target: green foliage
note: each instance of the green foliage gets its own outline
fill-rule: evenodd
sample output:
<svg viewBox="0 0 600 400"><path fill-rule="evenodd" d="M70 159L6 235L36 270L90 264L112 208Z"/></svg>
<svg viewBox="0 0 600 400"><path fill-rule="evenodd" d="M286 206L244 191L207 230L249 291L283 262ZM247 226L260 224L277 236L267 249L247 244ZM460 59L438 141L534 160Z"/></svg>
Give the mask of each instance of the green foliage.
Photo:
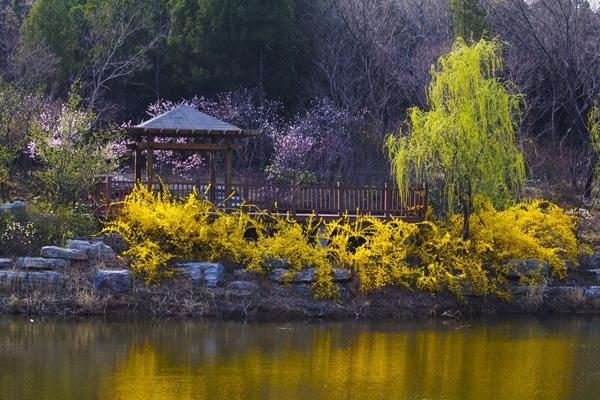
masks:
<svg viewBox="0 0 600 400"><path fill-rule="evenodd" d="M453 25L454 33L456 38L480 40L489 29L486 16L486 11L485 9L479 0L451 0L449 4L449 9L453 19Z"/></svg>
<svg viewBox="0 0 600 400"><path fill-rule="evenodd" d="M32 131L32 140L35 150L35 158L44 165L35 174L44 197L61 205L72 205L86 198L96 187L101 177L114 171L116 164L111 155L108 143L115 138L116 133L110 130L98 132L92 130L95 119L93 112L85 110L81 107L81 98L77 93L77 87L74 86L69 103L63 106L61 111L55 115L43 115L34 125Z"/></svg>
<svg viewBox="0 0 600 400"><path fill-rule="evenodd" d="M438 292L448 291L460 298L471 294L485 296L493 294L507 299L511 296L506 277L518 268L515 260L536 259L549 265L551 275L556 278L565 277L567 261L576 266L580 248L575 236L575 217L566 215L560 207L545 201L533 201L521 203L502 211L497 211L489 200L477 199L477 211L471 216L472 236L469 240L462 239L460 217L451 217L448 222L428 222L413 224L394 219L384 221L366 215L353 220L346 218L325 222L313 216L304 223L285 217L252 216L239 209L228 213L218 209L195 193L185 199L173 200L167 191L159 194L138 186L119 206L114 219L107 221L104 232L121 234L130 246L126 253L133 271L148 283L157 284L174 274L173 262L177 260L199 260L226 261L266 275L274 270L273 260L287 259L291 273L315 267L314 293L318 297L336 298L338 289L333 280L333 268L349 269L357 279L359 290L368 292L395 286ZM521 275L521 282L528 284L540 283L547 277L541 268ZM246 238L245 234L251 227L257 234L257 239Z"/></svg>
<svg viewBox="0 0 600 400"><path fill-rule="evenodd" d="M172 69L173 82L179 86L188 86L193 90L186 95L195 95L200 87L203 92L215 92L233 87L262 85L271 96L286 98L296 76L295 65L298 61L298 36L294 11L294 2L289 0L202 0L194 2L183 0L171 0L167 2L171 17L170 26L167 41L169 59L166 61Z"/></svg>
<svg viewBox="0 0 600 400"><path fill-rule="evenodd" d="M162 0L151 1L131 0L41 0L35 1L22 26L23 49L34 52L41 45L47 47L58 59L58 67L54 75L51 87L47 87L65 96L72 81L79 77L84 79L86 91L92 92L96 97L100 89L109 89L106 83L129 75L139 70L147 61L145 52L141 50L156 33L154 22L162 30L164 23L152 21L155 3L163 3ZM92 103L97 100L94 96L89 96ZM35 82L41 85L49 82Z"/></svg>
<svg viewBox="0 0 600 400"><path fill-rule="evenodd" d="M78 0L40 0L34 2L22 26L23 38L23 44L27 47L35 47L41 44L48 46L50 50L60 58L60 67L56 78L63 88L67 87L70 81L81 67L83 60L80 53L84 48L83 43L83 32L79 31L78 14L74 13L74 9L80 4Z"/></svg>
<svg viewBox="0 0 600 400"><path fill-rule="evenodd" d="M463 211L465 227L463 235L468 236L468 217L472 211L474 195L483 195L491 199L497 207L502 208L514 202L524 184L524 162L520 146L515 137L524 96L510 94L511 85L501 82L495 75L502 66L501 43L495 40L483 40L468 46L463 39L458 39L449 54L440 57L437 67L431 69L432 79L428 88L429 112L415 107L409 109L408 123L411 134L397 138L390 135L386 142L393 171L402 194L406 195L411 182L428 182L431 186L440 190L445 204L437 204L438 209L452 214L457 206Z"/></svg>
<svg viewBox="0 0 600 400"><path fill-rule="evenodd" d="M54 205L40 200L36 200L29 203L21 212L0 212L0 256L30 256L39 254L41 247L48 245L64 245L67 239L78 237L88 237L98 232L99 225L90 208L79 203L71 207Z"/></svg>

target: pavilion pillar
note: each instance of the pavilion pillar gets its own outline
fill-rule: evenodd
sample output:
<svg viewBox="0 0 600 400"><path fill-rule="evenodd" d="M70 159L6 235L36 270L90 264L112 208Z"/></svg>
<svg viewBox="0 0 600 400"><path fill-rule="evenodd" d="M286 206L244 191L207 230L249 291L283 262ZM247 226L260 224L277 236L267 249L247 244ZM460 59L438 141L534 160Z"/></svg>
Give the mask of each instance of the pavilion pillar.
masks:
<svg viewBox="0 0 600 400"><path fill-rule="evenodd" d="M154 137L150 136L148 139L146 167L147 186L149 190L152 187L154 175L153 166L153 154L154 152L153 147Z"/></svg>
<svg viewBox="0 0 600 400"><path fill-rule="evenodd" d="M216 201L216 155L214 151L210 151L209 154L209 193L208 191L209 200L214 204Z"/></svg>
<svg viewBox="0 0 600 400"><path fill-rule="evenodd" d="M233 164L233 144L229 138L227 141L227 143L229 146L225 154L225 166L224 185L225 197L227 198L231 195L232 191L232 186ZM227 207L231 201L227 200L226 205Z"/></svg>
<svg viewBox="0 0 600 400"><path fill-rule="evenodd" d="M140 143L136 142L135 146L134 167L134 179L135 183L137 183L141 181L142 168L142 158L141 151L139 148Z"/></svg>

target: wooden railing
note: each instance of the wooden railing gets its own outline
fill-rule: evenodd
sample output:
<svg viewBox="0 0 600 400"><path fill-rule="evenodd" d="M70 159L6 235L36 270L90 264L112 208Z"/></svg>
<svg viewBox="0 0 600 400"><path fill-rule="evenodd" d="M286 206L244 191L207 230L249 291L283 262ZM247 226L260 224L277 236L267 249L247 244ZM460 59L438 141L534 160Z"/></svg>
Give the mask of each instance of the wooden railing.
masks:
<svg viewBox="0 0 600 400"><path fill-rule="evenodd" d="M287 213L300 218L313 213L323 217L338 217L344 214L351 216L367 214L382 218L394 217L415 221L424 219L428 198L426 187L411 189L404 203L397 188L391 185L356 187L346 186L338 184L329 186L321 185L307 185L293 186L265 184L232 184L232 193L225 193L224 185L217 185L211 188L206 182L170 181L163 183L174 197L186 197L195 189L212 201L224 207L238 207L244 204L250 204L268 212ZM112 202L122 201L131 192L135 181L118 179L113 177L105 177L100 186L102 197Z"/></svg>

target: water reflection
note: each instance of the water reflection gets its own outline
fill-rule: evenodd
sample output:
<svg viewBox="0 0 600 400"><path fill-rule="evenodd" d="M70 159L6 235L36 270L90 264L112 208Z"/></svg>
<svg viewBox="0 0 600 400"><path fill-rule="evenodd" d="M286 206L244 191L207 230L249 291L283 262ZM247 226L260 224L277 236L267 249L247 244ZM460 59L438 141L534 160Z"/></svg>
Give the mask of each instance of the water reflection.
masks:
<svg viewBox="0 0 600 400"><path fill-rule="evenodd" d="M596 399L600 390L600 319L522 320L444 324L437 322L415 322L396 324L339 323L246 325L237 323L205 323L189 321L171 321L130 323L120 322L47 320L33 323L24 318L0 319L0 398L15 399L217 399L479 399Z"/></svg>

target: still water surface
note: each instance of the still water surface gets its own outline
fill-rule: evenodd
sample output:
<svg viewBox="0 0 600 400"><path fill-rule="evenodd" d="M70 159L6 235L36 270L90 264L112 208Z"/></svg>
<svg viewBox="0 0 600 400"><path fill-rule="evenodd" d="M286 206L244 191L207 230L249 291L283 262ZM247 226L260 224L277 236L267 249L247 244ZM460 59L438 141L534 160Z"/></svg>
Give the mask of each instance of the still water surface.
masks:
<svg viewBox="0 0 600 400"><path fill-rule="evenodd" d="M2 317L0 321L0 399L137 399L141 400L164 399L444 399L600 399L600 319L521 319L446 323L425 321L394 323L288 323L248 324L225 322L166 321L112 322L97 320L68 321L57 319L36 320Z"/></svg>

